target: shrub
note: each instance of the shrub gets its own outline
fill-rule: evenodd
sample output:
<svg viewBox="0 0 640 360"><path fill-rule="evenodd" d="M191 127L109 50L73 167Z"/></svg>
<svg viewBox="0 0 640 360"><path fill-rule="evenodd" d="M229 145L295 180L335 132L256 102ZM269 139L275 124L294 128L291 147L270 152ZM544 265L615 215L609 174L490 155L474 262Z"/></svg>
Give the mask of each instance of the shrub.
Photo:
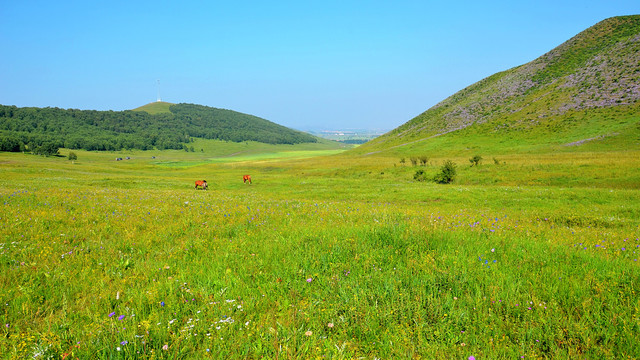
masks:
<svg viewBox="0 0 640 360"><path fill-rule="evenodd" d="M422 166L426 166L427 161L428 163L429 158L426 156L420 156L419 159L420 161Z"/></svg>
<svg viewBox="0 0 640 360"><path fill-rule="evenodd" d="M68 160L77 160L77 156L74 152L70 152L68 155Z"/></svg>
<svg viewBox="0 0 640 360"><path fill-rule="evenodd" d="M418 160L418 158L416 157L410 157L410 160L413 166L417 166Z"/></svg>
<svg viewBox="0 0 640 360"><path fill-rule="evenodd" d="M404 165L406 161L404 157L400 159L400 164Z"/></svg>
<svg viewBox="0 0 640 360"><path fill-rule="evenodd" d="M414 175L414 180L422 182L427 180L427 176L424 170L417 170L415 174Z"/></svg>
<svg viewBox="0 0 640 360"><path fill-rule="evenodd" d="M455 178L456 174L456 165L451 160L447 160L441 168L441 172L435 175L434 179L435 183L446 184L453 182Z"/></svg>
<svg viewBox="0 0 640 360"><path fill-rule="evenodd" d="M479 155L476 155L469 159L469 161L471 164L471 166L478 166L482 159L483 158Z"/></svg>

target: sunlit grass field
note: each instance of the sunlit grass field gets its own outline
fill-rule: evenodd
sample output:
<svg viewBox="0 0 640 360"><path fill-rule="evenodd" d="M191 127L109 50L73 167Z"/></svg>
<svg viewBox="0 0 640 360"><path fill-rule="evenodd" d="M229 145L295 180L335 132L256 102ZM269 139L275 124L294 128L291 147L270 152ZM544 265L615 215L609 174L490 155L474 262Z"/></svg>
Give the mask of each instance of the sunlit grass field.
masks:
<svg viewBox="0 0 640 360"><path fill-rule="evenodd" d="M0 359L135 359L324 358L527 359L562 358L615 359L640 357L640 151L572 152L549 155L518 154L486 157L479 167L471 167L467 157L450 157L459 165L456 181L449 185L413 181L413 174L421 168L432 177L446 158L432 158L426 167L399 164L399 157L335 155L332 149L302 149L272 149L239 154L241 147L215 153L207 142L190 154L184 151L95 153L76 151L79 160L0 152L0 326ZM194 190L194 180L207 179L209 191ZM252 185L242 183L243 174L252 174Z"/></svg>

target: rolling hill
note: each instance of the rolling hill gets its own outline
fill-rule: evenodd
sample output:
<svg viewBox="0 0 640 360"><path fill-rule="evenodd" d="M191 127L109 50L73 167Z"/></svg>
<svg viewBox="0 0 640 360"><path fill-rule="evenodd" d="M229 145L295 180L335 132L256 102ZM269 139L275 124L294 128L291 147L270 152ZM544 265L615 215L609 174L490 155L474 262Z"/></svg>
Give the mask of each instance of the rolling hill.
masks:
<svg viewBox="0 0 640 360"><path fill-rule="evenodd" d="M0 151L18 151L28 149L64 147L71 149L101 150L140 149L182 149L195 138L211 139L235 142L254 141L269 144L287 144L316 143L319 139L306 133L288 128L258 117L229 110L191 104L172 104L164 102L155 102L131 111L103 111L49 108L22 108L0 105Z"/></svg>
<svg viewBox="0 0 640 360"><path fill-rule="evenodd" d="M456 93L394 130L351 151L360 154L383 152L402 154L424 153L433 155L445 150L449 153L462 154L485 151L494 153L555 151L561 149L594 148L621 148L640 145L640 105L640 16L621 16L607 19L582 32L534 61L488 77Z"/></svg>

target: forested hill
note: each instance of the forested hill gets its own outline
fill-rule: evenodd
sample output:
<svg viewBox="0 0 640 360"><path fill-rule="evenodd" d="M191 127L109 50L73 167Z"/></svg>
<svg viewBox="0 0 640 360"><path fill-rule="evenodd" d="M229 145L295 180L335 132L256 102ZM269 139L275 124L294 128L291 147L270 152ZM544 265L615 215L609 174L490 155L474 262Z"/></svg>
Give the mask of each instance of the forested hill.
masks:
<svg viewBox="0 0 640 360"><path fill-rule="evenodd" d="M0 151L18 151L25 146L32 149L44 145L88 150L153 149L180 149L193 138L217 139L236 142L253 141L274 144L292 144L317 142L317 137L282 126L258 117L233 111L191 104L177 104L169 106L169 111L152 114L142 111L103 111L49 108L22 108L0 105Z"/></svg>

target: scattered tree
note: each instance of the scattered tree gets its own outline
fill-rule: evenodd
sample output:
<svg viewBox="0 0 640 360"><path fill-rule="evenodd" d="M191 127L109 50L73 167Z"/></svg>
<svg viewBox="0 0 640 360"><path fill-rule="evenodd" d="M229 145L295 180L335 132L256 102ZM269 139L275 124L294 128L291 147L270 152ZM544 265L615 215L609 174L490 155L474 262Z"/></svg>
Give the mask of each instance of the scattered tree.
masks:
<svg viewBox="0 0 640 360"><path fill-rule="evenodd" d="M77 156L74 152L70 152L68 155L68 160L77 160Z"/></svg>
<svg viewBox="0 0 640 360"><path fill-rule="evenodd" d="M451 160L447 160L441 168L441 172L435 175L434 179L435 183L446 184L453 182L457 173L456 166Z"/></svg>

